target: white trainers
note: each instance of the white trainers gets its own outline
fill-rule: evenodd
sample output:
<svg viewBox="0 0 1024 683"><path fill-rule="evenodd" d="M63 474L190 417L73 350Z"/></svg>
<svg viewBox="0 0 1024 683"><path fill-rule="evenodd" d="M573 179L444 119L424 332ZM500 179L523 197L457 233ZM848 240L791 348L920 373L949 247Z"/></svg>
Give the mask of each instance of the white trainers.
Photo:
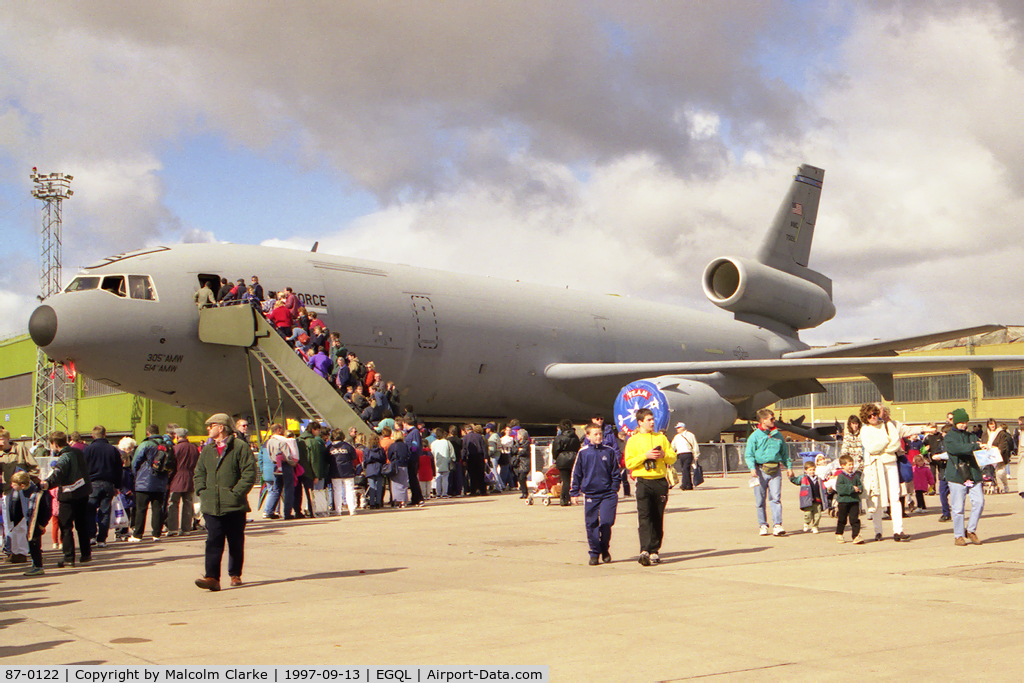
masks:
<svg viewBox="0 0 1024 683"><path fill-rule="evenodd" d="M127 537L127 542L132 543L138 543L142 541L142 540L143 539L132 536Z"/></svg>
<svg viewBox="0 0 1024 683"><path fill-rule="evenodd" d="M817 534L819 533L819 529L816 527L812 527L811 529L811 533L813 534Z"/></svg>
<svg viewBox="0 0 1024 683"><path fill-rule="evenodd" d="M785 535L785 531L782 525L775 525L772 534L775 536L781 536Z"/></svg>
<svg viewBox="0 0 1024 683"><path fill-rule="evenodd" d="M769 527L766 525L761 525L760 528L759 535L764 536L770 535L769 534Z"/></svg>
<svg viewBox="0 0 1024 683"><path fill-rule="evenodd" d="M807 524L804 524L803 527L803 532L805 533L810 531L811 530L811 526Z"/></svg>

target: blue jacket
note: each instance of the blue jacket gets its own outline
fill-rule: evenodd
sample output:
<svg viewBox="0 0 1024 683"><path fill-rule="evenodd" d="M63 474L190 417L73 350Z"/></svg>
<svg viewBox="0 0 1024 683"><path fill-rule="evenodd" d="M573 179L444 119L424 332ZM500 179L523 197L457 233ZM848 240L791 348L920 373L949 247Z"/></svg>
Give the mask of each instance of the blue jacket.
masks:
<svg viewBox="0 0 1024 683"><path fill-rule="evenodd" d="M603 428L602 443L615 451L617 455L621 456L622 454L620 442L617 435L617 431L614 425L609 424L605 424Z"/></svg>
<svg viewBox="0 0 1024 683"><path fill-rule="evenodd" d="M121 484L122 461L120 451L105 438L98 438L84 448L84 453L89 469L90 476L92 481L100 481L112 483L115 488L120 488Z"/></svg>
<svg viewBox="0 0 1024 683"><path fill-rule="evenodd" d="M404 441L395 441L387 448L387 457L388 461L393 463L398 466L404 467L408 467L410 461L413 456L409 447Z"/></svg>
<svg viewBox="0 0 1024 683"><path fill-rule="evenodd" d="M619 458L616 451L603 443L597 446L590 444L578 452L572 472L570 496L575 497L579 495L581 491L586 495L616 494L621 482L621 467L619 463Z"/></svg>
<svg viewBox="0 0 1024 683"><path fill-rule="evenodd" d="M355 460L357 455L355 447L346 441L339 441L330 443L328 450L329 451L328 462L328 473L327 478L333 479L342 478L351 478L356 476L356 469Z"/></svg>
<svg viewBox="0 0 1024 683"><path fill-rule="evenodd" d="M168 487L168 479L166 475L153 472L151 465L156 452L157 442L166 445L161 435L147 437L137 448L132 463L132 468L135 474L135 490L143 492L166 492Z"/></svg>
<svg viewBox="0 0 1024 683"><path fill-rule="evenodd" d="M800 509L805 510L810 509L816 501L824 508L828 499L827 495L822 486L822 481L817 477L812 478L804 474L791 477L791 482L800 486Z"/></svg>
<svg viewBox="0 0 1024 683"><path fill-rule="evenodd" d="M270 456L266 447L262 447L259 452L258 461L261 473L262 480L265 482L273 482L275 475L275 464Z"/></svg>
<svg viewBox="0 0 1024 683"><path fill-rule="evenodd" d="M405 432L405 444L407 447L410 454L418 457L421 447L421 438L419 430L414 426L412 427L408 427Z"/></svg>
<svg viewBox="0 0 1024 683"><path fill-rule="evenodd" d="M364 456L363 462L365 473L367 477L382 476L382 466L387 460L387 454L378 446L369 449Z"/></svg>
<svg viewBox="0 0 1024 683"><path fill-rule="evenodd" d="M390 404L386 393L380 391L376 391L371 393L382 413L388 410L392 410L392 406Z"/></svg>
<svg viewBox="0 0 1024 683"><path fill-rule="evenodd" d="M464 436L461 451L461 456L467 461L472 460L476 462L486 457L488 452L487 443L483 436L473 431L471 431Z"/></svg>

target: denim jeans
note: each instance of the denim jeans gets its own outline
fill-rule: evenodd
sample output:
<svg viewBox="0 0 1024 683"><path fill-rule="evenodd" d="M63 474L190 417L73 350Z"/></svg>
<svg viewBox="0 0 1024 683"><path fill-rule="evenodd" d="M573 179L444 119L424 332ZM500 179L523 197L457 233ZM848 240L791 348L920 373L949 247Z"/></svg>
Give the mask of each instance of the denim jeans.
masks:
<svg viewBox="0 0 1024 683"><path fill-rule="evenodd" d="M951 512L949 500L949 484L943 479L938 482L938 494L940 499L940 503L943 515L947 517L951 517Z"/></svg>
<svg viewBox="0 0 1024 683"><path fill-rule="evenodd" d="M754 487L755 502L757 513L758 525L767 526L767 518L765 506L766 498L772 512L773 525L782 525L782 505L781 501L782 479L782 468L772 477L768 477L759 466L756 470L758 481L758 486Z"/></svg>
<svg viewBox="0 0 1024 683"><path fill-rule="evenodd" d="M89 521L92 526L89 537L95 537L97 542L106 543L111 521L111 509L112 499L115 494L115 487L110 481L94 480L92 484L92 491L88 499L89 511Z"/></svg>
<svg viewBox="0 0 1024 683"><path fill-rule="evenodd" d="M367 476L368 486L367 494L369 499L369 503L371 507L378 507L382 505L383 497L383 489L385 478L379 475L377 476Z"/></svg>
<svg viewBox="0 0 1024 683"><path fill-rule="evenodd" d="M282 474L275 476L269 493L266 498L263 513L269 515L275 512L279 502L283 499L284 519L292 519L292 502L294 498L294 478L292 466L285 463L282 466Z"/></svg>
<svg viewBox="0 0 1024 683"><path fill-rule="evenodd" d="M969 495L971 503L971 511L966 527L967 532L976 532L979 520L984 508L984 502L983 487L980 482L976 482L969 490L965 485L952 482L948 482L950 493L950 501L952 513L952 520L955 538L961 538L965 536L964 519L965 500Z"/></svg>
<svg viewBox="0 0 1024 683"><path fill-rule="evenodd" d="M448 495L448 480L449 472L439 472L435 478L435 486L438 498L447 497Z"/></svg>

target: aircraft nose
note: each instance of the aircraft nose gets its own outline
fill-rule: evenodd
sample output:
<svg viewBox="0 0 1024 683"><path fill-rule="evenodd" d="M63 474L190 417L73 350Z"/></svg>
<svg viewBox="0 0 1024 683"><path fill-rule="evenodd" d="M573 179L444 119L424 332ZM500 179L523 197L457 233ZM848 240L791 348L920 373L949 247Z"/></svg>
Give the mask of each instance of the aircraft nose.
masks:
<svg viewBox="0 0 1024 683"><path fill-rule="evenodd" d="M34 343L40 347L46 347L54 340L57 330L57 317L53 308L48 305L41 305L31 315L29 323L29 333Z"/></svg>

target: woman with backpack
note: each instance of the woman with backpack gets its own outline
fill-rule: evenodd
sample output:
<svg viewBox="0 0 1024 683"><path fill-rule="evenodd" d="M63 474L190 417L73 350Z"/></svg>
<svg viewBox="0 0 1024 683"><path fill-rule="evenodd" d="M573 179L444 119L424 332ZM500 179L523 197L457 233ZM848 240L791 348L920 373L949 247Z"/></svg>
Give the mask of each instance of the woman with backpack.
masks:
<svg viewBox="0 0 1024 683"><path fill-rule="evenodd" d="M560 506L571 506L569 494L572 472L581 443L570 420L564 418L559 425L559 432L552 443L551 450L554 465L558 469L561 483Z"/></svg>

